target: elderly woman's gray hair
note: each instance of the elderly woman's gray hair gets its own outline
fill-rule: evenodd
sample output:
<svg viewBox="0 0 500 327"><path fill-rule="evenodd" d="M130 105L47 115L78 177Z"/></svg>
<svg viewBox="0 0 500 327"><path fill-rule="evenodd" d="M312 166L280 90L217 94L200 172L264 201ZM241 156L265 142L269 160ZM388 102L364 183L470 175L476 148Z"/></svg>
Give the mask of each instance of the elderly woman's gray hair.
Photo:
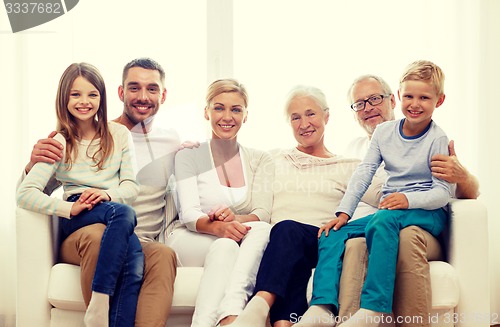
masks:
<svg viewBox="0 0 500 327"><path fill-rule="evenodd" d="M312 86L302 85L297 85L290 90L288 94L287 99L285 103L284 110L285 117L288 119L289 115L288 111L290 104L295 98L302 97L308 97L314 100L322 110L327 111L329 110L325 94L318 88Z"/></svg>

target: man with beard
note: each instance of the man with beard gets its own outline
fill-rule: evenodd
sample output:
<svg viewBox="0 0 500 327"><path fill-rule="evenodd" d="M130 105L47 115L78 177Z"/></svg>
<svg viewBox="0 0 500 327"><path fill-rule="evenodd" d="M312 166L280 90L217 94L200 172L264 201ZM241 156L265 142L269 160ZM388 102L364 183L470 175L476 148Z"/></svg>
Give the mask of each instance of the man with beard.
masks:
<svg viewBox="0 0 500 327"><path fill-rule="evenodd" d="M118 89L118 94L124 105L122 115L114 120L130 129L134 143L138 172L136 179L140 186L139 196L132 205L137 214L137 224L135 231L142 245L145 261L144 278L139 297L136 318L136 326L165 326L171 308L174 282L176 274L176 257L174 251L159 241L166 222L170 222L176 215L175 205L166 191L170 176L173 172L174 157L181 145L178 134L173 129L165 130L153 127L154 116L166 99L165 72L157 62L148 58L141 58L130 61L123 69L122 84ZM97 261L102 236L105 226L101 224L95 224L80 229L69 236L61 245L60 256L63 262L81 266L81 288L87 306L91 295L91 284ZM52 138L56 133L52 132L48 138L40 140L34 146L29 163L24 170L27 175L36 162L54 163L62 158L61 144ZM45 191L50 194L58 185L49 184Z"/></svg>

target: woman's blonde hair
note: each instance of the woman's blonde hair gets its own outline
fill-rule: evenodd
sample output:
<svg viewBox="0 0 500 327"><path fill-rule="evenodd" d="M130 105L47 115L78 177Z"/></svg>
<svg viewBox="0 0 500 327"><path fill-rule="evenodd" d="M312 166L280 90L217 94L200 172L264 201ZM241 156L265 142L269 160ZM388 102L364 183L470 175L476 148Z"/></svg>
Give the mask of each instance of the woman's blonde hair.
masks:
<svg viewBox="0 0 500 327"><path fill-rule="evenodd" d="M209 85L207 91L206 100L206 104L207 108L215 97L223 93L237 92L243 99L245 107L246 109L248 106L248 94L246 88L240 83L234 79L226 78L228 79L220 79L213 82Z"/></svg>
<svg viewBox="0 0 500 327"><path fill-rule="evenodd" d="M56 99L57 131L65 137L66 143L66 149L65 153L66 157L65 163L69 164L68 169L70 169L78 154L78 148L76 144L80 137L76 121L69 111L68 106L71 88L77 77L83 77L99 91L100 97L99 107L97 113L94 117L94 122L97 128L97 132L92 141L100 138L99 148L92 154L86 153L92 158L99 170L103 168L104 163L113 151L113 139L108 127L107 117L106 92L104 81L98 69L92 65L87 63L73 63L65 70L60 79Z"/></svg>

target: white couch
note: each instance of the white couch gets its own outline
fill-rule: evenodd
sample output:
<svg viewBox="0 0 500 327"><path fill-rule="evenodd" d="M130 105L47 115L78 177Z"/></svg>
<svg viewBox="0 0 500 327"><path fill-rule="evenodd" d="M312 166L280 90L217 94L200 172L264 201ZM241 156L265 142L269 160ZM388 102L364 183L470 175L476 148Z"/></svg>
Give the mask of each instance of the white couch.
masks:
<svg viewBox="0 0 500 327"><path fill-rule="evenodd" d="M80 271L78 266L56 263L57 253L57 223L50 217L17 208L17 214L17 311L16 318L18 327L62 327L83 326L84 305L80 287ZM489 326L490 295L489 288L488 234L487 213L484 205L479 200L455 200L450 204L451 224L447 250L448 262L431 262L433 301L432 326ZM166 326L189 327L199 283L203 268L184 268L178 268L172 311Z"/></svg>

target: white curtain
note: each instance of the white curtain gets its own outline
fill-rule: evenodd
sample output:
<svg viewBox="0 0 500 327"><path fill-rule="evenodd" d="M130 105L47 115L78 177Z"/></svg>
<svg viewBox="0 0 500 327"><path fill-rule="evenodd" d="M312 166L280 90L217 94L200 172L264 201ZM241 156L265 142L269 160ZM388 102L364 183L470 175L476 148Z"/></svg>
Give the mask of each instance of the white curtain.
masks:
<svg viewBox="0 0 500 327"><path fill-rule="evenodd" d="M0 326L15 326L15 283L16 279L15 230L15 221L14 216L15 206L14 197L16 177L21 171L19 161L19 130L21 120L19 100L22 93L19 88L18 79L12 74L16 69L17 62L16 57L19 52L17 42L12 38L8 38L0 34L1 53L0 68L2 78L0 78L0 107L4 113L3 126L0 130L2 142L1 151L6 155L0 162L0 168L2 179L1 196L2 200L0 226L0 254L1 264L0 275ZM4 26L3 21L0 29L4 30L11 27Z"/></svg>
<svg viewBox="0 0 500 327"><path fill-rule="evenodd" d="M499 230L498 211L494 204L499 175L492 159L498 148L496 140L490 140L497 126L498 89L500 48L500 2L496 0L410 0L357 0L337 2L328 0L240 0L232 2L233 10L227 10L228 0L152 1L121 1L119 7L111 2L84 0L63 17L27 31L12 35L6 14L0 11L0 108L4 123L2 134L2 218L0 222L0 325L12 326L15 313L15 185L34 143L55 128L55 118L53 106L58 80L63 70L72 62L87 61L97 66L107 82L109 119L121 114L122 105L116 94L124 64L135 57L148 56L158 60L167 71L167 100L161 111L160 122L177 126L184 139L204 139L206 126L202 114L207 79L232 76L246 85L250 93L249 118L241 133L240 143L262 149L293 145L290 129L283 120L282 107L286 92L295 84L311 84L322 88L327 95L332 115L328 130L328 144L334 152L341 152L348 140L361 132L346 104L346 92L352 80L359 75L369 73L382 75L396 92L399 76L407 63L419 59L429 59L440 65L446 74L446 102L436 112L435 119L456 142L458 157L481 181L482 200L488 207L492 231ZM492 232L491 243L492 277L500 273L500 245ZM500 285L492 278L492 312L500 312Z"/></svg>
<svg viewBox="0 0 500 327"><path fill-rule="evenodd" d="M500 241L498 234L500 227L500 208L497 204L500 184L500 174L498 168L498 152L500 148L498 144L498 123L500 63L500 1L492 0L480 1L480 40L478 46L480 50L480 68L477 73L479 88L479 96L476 103L468 109L477 113L478 117L478 126L477 131L479 136L478 149L478 175L481 185L481 200L486 203L488 211L490 236L490 253L491 273L490 277L492 290L491 303L491 324L500 324L500 279ZM471 224L474 224L474 217L471 217Z"/></svg>

